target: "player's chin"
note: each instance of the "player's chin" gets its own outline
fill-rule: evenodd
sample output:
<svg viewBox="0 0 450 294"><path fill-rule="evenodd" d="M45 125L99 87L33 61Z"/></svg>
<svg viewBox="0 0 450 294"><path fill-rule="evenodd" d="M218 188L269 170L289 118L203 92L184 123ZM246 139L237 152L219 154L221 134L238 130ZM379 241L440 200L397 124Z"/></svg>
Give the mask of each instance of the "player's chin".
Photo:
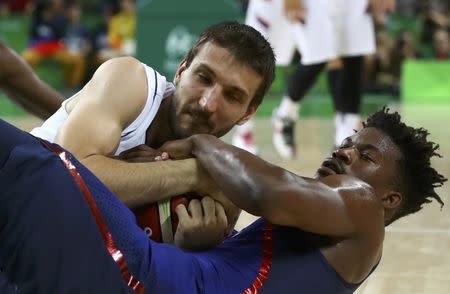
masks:
<svg viewBox="0 0 450 294"><path fill-rule="evenodd" d="M184 127L180 128L180 133L184 135L183 137L185 138L196 134L211 134L213 133L212 129L208 125L196 124L189 124Z"/></svg>
<svg viewBox="0 0 450 294"><path fill-rule="evenodd" d="M313 178L316 179L317 179L324 178L322 177L324 176L320 175L321 174L316 171L316 173L315 173Z"/></svg>
<svg viewBox="0 0 450 294"><path fill-rule="evenodd" d="M178 127L174 128L174 130L176 137L180 139L187 138L195 134L190 127L183 125L180 124Z"/></svg>
<svg viewBox="0 0 450 294"><path fill-rule="evenodd" d="M319 169L316 172L316 173L314 177L315 179L319 179L324 178L331 175L330 173L323 171L325 170Z"/></svg>

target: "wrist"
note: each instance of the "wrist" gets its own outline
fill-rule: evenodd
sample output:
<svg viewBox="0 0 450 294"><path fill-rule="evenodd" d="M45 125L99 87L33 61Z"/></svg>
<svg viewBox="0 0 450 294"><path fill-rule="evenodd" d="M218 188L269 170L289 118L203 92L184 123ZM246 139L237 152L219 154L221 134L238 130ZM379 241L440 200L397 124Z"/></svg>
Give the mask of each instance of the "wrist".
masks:
<svg viewBox="0 0 450 294"><path fill-rule="evenodd" d="M163 195L165 198L179 195L193 191L195 187L197 187L199 181L198 170L198 165L195 159L191 158L186 159L164 162L160 163L166 166L163 179L163 183L158 194L159 195Z"/></svg>
<svg viewBox="0 0 450 294"><path fill-rule="evenodd" d="M201 135L197 134L193 135L189 138L191 146L191 155L195 158L198 153L199 140L200 142L201 140Z"/></svg>
<svg viewBox="0 0 450 294"><path fill-rule="evenodd" d="M188 160L192 162L191 163L193 167L193 171L190 175L189 186L189 191L192 192L199 193L204 190L202 189L203 185L202 185L204 177L204 171L197 160L194 158L192 158Z"/></svg>

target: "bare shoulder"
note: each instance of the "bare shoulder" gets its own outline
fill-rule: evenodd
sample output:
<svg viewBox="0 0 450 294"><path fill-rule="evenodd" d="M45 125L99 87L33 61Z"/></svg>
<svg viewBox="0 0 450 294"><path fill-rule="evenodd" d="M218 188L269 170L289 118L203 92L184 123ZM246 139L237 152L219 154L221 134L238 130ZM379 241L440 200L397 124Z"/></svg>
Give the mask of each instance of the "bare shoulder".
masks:
<svg viewBox="0 0 450 294"><path fill-rule="evenodd" d="M346 175L337 175L326 177L320 180L322 182L338 192L344 202L349 215L357 226L357 231L364 234L365 233L371 234L375 231L379 232L384 231L384 209L372 186L365 182L355 177Z"/></svg>
<svg viewBox="0 0 450 294"><path fill-rule="evenodd" d="M122 57L118 57L110 59L104 62L101 66L102 67L107 67L111 68L116 67L121 67L125 70L129 70L141 66L141 62L137 59L133 57L129 56L124 56Z"/></svg>
<svg viewBox="0 0 450 294"><path fill-rule="evenodd" d="M381 203L378 199L373 187L357 178L345 175L337 175L324 178L323 182L338 190L339 194L343 200L348 214L354 226L354 234L344 239L337 240L336 246L331 246L326 248L322 248L321 251L328 261L346 282L353 283L358 283L368 276L370 272L379 261L381 256L382 248L384 237L384 210Z"/></svg>
<svg viewBox="0 0 450 294"><path fill-rule="evenodd" d="M358 196L359 199L365 200L371 202L371 200L376 200L375 192L372 186L358 178L352 176L346 175L331 175L318 180L331 188L335 189L343 195L348 195L349 197Z"/></svg>
<svg viewBox="0 0 450 294"><path fill-rule="evenodd" d="M110 108L112 112L117 111L117 116L121 118L123 124L128 125L141 112L145 105L147 97L147 80L144 66L136 59L132 57L119 57L107 61L99 67L92 78L80 93L79 101L84 100L89 103L100 104L104 107Z"/></svg>
<svg viewBox="0 0 450 294"><path fill-rule="evenodd" d="M111 81L118 81L135 83L145 81L145 71L143 66L140 61L133 57L118 57L109 60L105 62L99 67L94 75L93 80L100 77L102 78L106 78ZM113 84L108 86L114 86Z"/></svg>

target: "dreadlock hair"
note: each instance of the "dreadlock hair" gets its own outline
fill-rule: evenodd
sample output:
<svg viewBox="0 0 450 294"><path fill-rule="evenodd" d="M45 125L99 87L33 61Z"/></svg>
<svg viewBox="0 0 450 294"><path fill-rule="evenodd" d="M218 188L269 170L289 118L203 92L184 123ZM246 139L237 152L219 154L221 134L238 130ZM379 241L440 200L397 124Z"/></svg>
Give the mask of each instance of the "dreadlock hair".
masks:
<svg viewBox="0 0 450 294"><path fill-rule="evenodd" d="M392 221L404 216L417 212L421 209L424 203L430 203L432 197L441 204L441 209L444 204L442 200L434 189L442 186L447 179L430 166L430 159L434 156L443 157L435 151L439 150L439 145L433 142L427 141L428 131L423 128L415 128L408 126L401 121L401 115L397 112L389 113L389 108L385 107L371 115L363 125L364 128L372 127L376 128L389 136L394 143L398 146L402 154L402 158L398 161L399 171L399 177L395 180L400 187L400 191L404 197L402 206L393 218Z"/></svg>

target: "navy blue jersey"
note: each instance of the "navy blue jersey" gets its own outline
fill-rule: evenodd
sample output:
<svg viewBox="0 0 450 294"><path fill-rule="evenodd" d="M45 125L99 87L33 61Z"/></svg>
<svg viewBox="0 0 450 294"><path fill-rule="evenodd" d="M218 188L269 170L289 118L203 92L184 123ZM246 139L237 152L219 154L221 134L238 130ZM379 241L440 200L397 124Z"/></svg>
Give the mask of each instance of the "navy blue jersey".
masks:
<svg viewBox="0 0 450 294"><path fill-rule="evenodd" d="M121 271L108 250L91 210L70 173L58 156L44 147L38 139L0 120L0 266L2 273L0 293L13 293L17 290L21 293L45 294L53 293L134 293L122 277Z"/></svg>

